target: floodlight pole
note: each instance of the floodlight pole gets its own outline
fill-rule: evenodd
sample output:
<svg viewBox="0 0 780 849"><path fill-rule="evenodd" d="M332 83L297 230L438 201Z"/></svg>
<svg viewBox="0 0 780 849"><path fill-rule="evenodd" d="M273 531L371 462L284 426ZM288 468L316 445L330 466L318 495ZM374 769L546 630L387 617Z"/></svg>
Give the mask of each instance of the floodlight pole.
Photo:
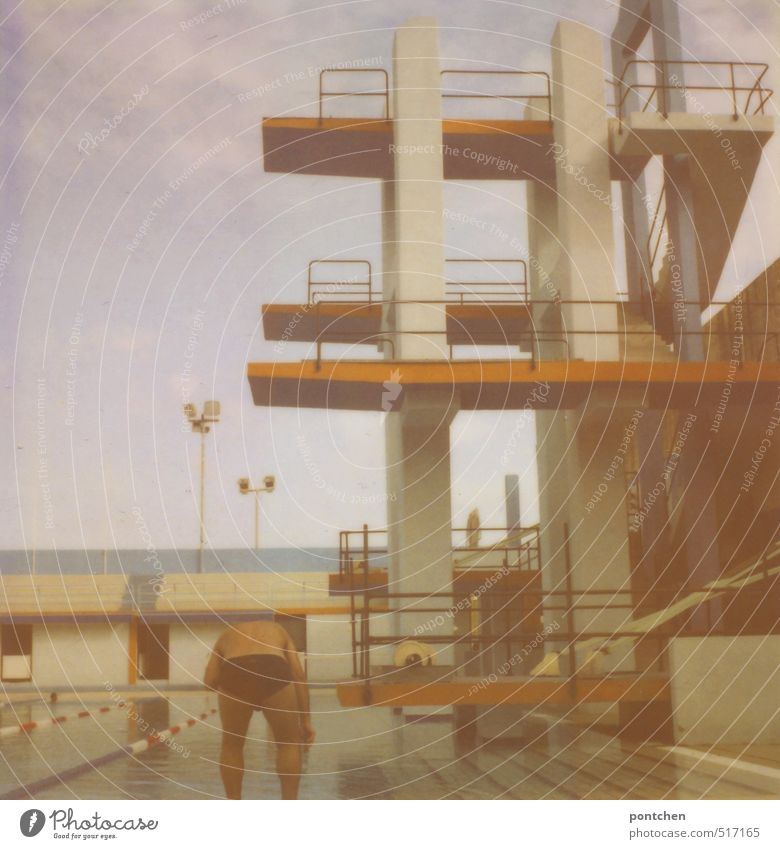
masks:
<svg viewBox="0 0 780 849"><path fill-rule="evenodd" d="M200 452L200 489L199 524L198 573L203 573L203 553L205 542L205 436L210 430L210 425L219 422L220 408L219 402L208 400L204 406L203 412L199 417L194 404L185 404L184 412L191 424L193 432L199 432L201 437Z"/></svg>
<svg viewBox="0 0 780 849"><path fill-rule="evenodd" d="M254 494L255 498L255 550L259 550L260 501L259 494L265 492L273 492L275 487L275 477L269 475L264 478L265 486L252 488L250 478L242 478L238 480L239 491L243 494Z"/></svg>

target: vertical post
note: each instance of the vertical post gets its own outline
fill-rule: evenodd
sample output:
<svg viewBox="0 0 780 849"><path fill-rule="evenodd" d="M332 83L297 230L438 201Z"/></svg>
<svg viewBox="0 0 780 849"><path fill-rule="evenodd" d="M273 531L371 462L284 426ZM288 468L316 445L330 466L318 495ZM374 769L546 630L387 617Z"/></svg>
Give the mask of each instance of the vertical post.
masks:
<svg viewBox="0 0 780 849"><path fill-rule="evenodd" d="M205 534L205 432L206 424L201 423L200 433L201 437L200 468L200 518L199 541L198 568L198 573L203 573L203 553Z"/></svg>
<svg viewBox="0 0 780 849"><path fill-rule="evenodd" d="M368 571L369 543L368 524L363 524L363 562L364 584L364 591L368 591L368 582L369 578Z"/></svg>
<svg viewBox="0 0 780 849"><path fill-rule="evenodd" d="M128 684L133 685L137 684L138 672L138 667L137 663L138 653L138 616L132 615L129 622L128 647Z"/></svg>
<svg viewBox="0 0 780 849"><path fill-rule="evenodd" d="M518 536L521 526L521 520L519 486L519 475L505 475L505 502L507 535L509 539L507 548L513 555L511 561L508 565L513 566L519 565L521 545Z"/></svg>
<svg viewBox="0 0 780 849"><path fill-rule="evenodd" d="M565 592L567 610L566 614L567 620L567 629L569 633L568 650L569 676L570 690L573 704L576 700L576 653L574 637L575 631L574 606L570 546L570 535L568 523L564 523Z"/></svg>
<svg viewBox="0 0 780 849"><path fill-rule="evenodd" d="M668 118L669 111L667 94L668 90L668 77L666 67L666 63L663 59L658 62L660 66L660 73L661 79L656 84L660 98L659 107L664 118Z"/></svg>
<svg viewBox="0 0 780 849"><path fill-rule="evenodd" d="M369 596L367 564L368 560L368 525L363 524L363 566L364 576L363 599L363 608L361 626L361 636L362 670L364 679L366 704L371 704L370 685L369 681L370 673L369 618L370 612L369 608L370 604Z"/></svg>
<svg viewBox="0 0 780 849"><path fill-rule="evenodd" d="M350 561L349 538L350 531L341 531L340 536L340 568L342 576L349 575L349 586L351 633L353 678L357 678L359 673L358 668L356 618L357 614L355 596L354 570Z"/></svg>
<svg viewBox="0 0 780 849"><path fill-rule="evenodd" d="M260 503L259 492L255 492L255 551L259 550L259 530L260 508Z"/></svg>
<svg viewBox="0 0 780 849"><path fill-rule="evenodd" d="M733 118L736 122L738 119L737 94L735 81L734 68L734 64L729 62L730 75L732 92L733 110Z"/></svg>

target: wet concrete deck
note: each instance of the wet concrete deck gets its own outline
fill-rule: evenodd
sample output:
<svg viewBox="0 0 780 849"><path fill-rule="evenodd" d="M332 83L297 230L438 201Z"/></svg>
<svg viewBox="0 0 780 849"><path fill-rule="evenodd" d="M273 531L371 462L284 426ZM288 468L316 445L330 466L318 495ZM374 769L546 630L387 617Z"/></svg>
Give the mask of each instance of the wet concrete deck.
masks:
<svg viewBox="0 0 780 849"><path fill-rule="evenodd" d="M712 749L715 758L696 761L691 755L659 745L628 745L601 731L547 711L530 715L523 725L523 739L482 744L456 737L447 718L411 722L389 708L341 708L333 690L314 690L311 703L319 740L306 757L300 797L311 799L433 799L446 798L469 799L691 799L776 798L780 784L780 747ZM161 730L216 706L214 695L189 693L137 701L138 720L131 720L120 710L0 740L0 793L64 770L146 736L152 728ZM36 794L36 799L167 799L224 798L218 770L220 728L217 714L174 737L178 749L161 744L138 756L125 756ZM246 751L245 799L278 798L279 792L265 720L258 713L253 720ZM0 710L2 727L51 715L46 705L30 704ZM67 714L84 707L84 702L59 703L55 714Z"/></svg>

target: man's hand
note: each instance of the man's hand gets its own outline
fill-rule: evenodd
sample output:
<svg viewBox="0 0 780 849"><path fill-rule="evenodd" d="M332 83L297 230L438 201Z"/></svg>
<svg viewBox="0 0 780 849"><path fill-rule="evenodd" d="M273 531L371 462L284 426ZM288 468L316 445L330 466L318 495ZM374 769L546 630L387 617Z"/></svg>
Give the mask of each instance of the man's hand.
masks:
<svg viewBox="0 0 780 849"><path fill-rule="evenodd" d="M316 733L309 721L304 721L301 726L301 737L302 741L308 748L314 741Z"/></svg>

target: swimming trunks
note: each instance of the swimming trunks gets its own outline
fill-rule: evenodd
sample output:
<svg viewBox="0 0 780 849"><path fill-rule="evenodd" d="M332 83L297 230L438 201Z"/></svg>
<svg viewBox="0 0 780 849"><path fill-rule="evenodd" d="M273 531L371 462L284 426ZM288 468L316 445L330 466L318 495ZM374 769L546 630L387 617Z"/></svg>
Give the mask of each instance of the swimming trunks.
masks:
<svg viewBox="0 0 780 849"><path fill-rule="evenodd" d="M238 700L249 704L256 710L262 709L265 700L289 684L291 680L289 665L282 656L267 654L254 654L222 660L219 683L221 689Z"/></svg>

